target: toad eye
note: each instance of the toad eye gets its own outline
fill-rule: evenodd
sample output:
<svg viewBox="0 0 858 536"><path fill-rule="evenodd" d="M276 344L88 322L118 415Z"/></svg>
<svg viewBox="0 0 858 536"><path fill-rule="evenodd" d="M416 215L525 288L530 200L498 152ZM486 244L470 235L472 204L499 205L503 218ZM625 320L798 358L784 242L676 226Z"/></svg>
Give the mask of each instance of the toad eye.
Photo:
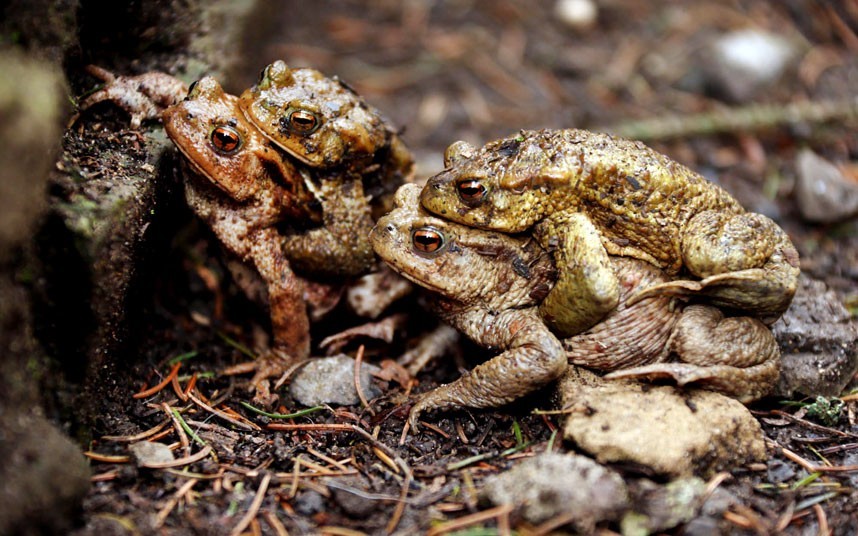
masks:
<svg viewBox="0 0 858 536"><path fill-rule="evenodd" d="M411 241L414 250L420 253L435 253L441 250L445 243L444 235L439 231L432 227L422 227L412 231Z"/></svg>
<svg viewBox="0 0 858 536"><path fill-rule="evenodd" d="M461 180L456 183L456 190L458 195L462 202L469 206L477 206L483 202L488 191L486 187L482 184L480 180L474 178Z"/></svg>
<svg viewBox="0 0 858 536"><path fill-rule="evenodd" d="M289 129L293 132L305 136L311 134L320 126L321 122L317 114L307 110L298 109L290 112L287 117Z"/></svg>
<svg viewBox="0 0 858 536"><path fill-rule="evenodd" d="M240 134L234 127L227 125L221 125L213 129L210 135L210 141L215 150L222 154L229 155L238 151L242 144L242 138Z"/></svg>

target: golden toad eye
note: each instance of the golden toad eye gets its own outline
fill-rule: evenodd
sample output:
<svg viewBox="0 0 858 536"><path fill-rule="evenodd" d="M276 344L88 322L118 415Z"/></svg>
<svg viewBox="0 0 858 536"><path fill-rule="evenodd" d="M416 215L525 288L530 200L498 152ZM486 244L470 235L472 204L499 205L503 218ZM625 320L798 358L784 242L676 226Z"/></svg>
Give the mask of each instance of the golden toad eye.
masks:
<svg viewBox="0 0 858 536"><path fill-rule="evenodd" d="M213 129L210 135L210 140L212 145L217 152L228 155L236 152L242 146L242 138L240 134L234 127L227 125L222 125Z"/></svg>
<svg viewBox="0 0 858 536"><path fill-rule="evenodd" d="M436 253L443 247L445 242L443 234L437 230L431 227L422 227L412 231L411 239L414 250L421 253Z"/></svg>
<svg viewBox="0 0 858 536"><path fill-rule="evenodd" d="M294 132L301 135L308 135L312 133L320 126L321 122L317 114L307 110L299 110L292 110L288 115L288 121L289 129Z"/></svg>
<svg viewBox="0 0 858 536"><path fill-rule="evenodd" d="M456 182L456 190L460 199L468 206L476 206L482 203L488 191L486 187L477 179L466 179Z"/></svg>

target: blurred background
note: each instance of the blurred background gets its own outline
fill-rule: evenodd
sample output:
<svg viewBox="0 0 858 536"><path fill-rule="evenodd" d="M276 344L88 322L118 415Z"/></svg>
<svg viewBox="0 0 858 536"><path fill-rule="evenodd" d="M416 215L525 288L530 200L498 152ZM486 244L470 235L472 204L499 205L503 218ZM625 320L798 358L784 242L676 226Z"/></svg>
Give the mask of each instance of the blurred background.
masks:
<svg viewBox="0 0 858 536"><path fill-rule="evenodd" d="M506 0L373 0L326 2L261 2L248 19L240 56L228 78L230 87L237 91L253 83L264 64L282 58L293 67L310 66L344 79L406 131L405 138L427 163L426 173L438 168L442 149L458 138L480 144L523 128L615 128L633 119L716 112L753 103L784 104L809 100L855 98L858 83L858 3L850 0L726 1L544 0L533 2ZM739 130L730 137L746 154L738 155L720 145L701 151L675 144L669 152L691 165L726 167L741 159L755 165L763 176L766 155L786 133L771 134L760 147ZM829 150L842 159L855 152L854 136L845 136Z"/></svg>

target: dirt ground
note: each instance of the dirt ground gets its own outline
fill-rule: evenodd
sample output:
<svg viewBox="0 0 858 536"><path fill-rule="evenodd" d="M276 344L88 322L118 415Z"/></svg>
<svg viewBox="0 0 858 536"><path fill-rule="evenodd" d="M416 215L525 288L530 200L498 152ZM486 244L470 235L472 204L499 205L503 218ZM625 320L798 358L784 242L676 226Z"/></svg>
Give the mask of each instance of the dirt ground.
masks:
<svg viewBox="0 0 858 536"><path fill-rule="evenodd" d="M599 3L598 19L578 28L559 20L554 1L454 0L436 2L375 0L330 2L267 2L251 17L239 60L224 83L235 92L252 84L263 66L280 57L294 67L309 66L341 77L403 129L403 138L417 156L421 178L441 170L444 147L459 138L478 144L524 129L574 127L634 132L647 143L726 187L747 207L776 219L789 233L800 252L803 271L826 282L858 315L858 223L854 217L838 223L815 224L805 221L797 208L795 158L806 147L858 177L856 131L842 122L799 121L766 127L746 107L856 98L858 74L858 2L817 0L704 2L608 0ZM418 533L462 530L461 534L542 534L561 529L557 523L534 527L502 510L488 510L475 499L483 479L539 452L562 448L555 436L559 417L533 414L533 409L550 407L545 391L498 411L430 414L420 435L402 435L409 389L422 391L451 380L487 354L467 345L462 357L435 363L418 377L419 383L380 381L384 394L366 406L327 408L291 420L261 415L247 407L246 376L222 376L217 371L247 359L240 348L252 345L266 324L265 315L238 293L225 273L214 237L181 206L170 223L176 227L169 254L158 262L154 296L140 325L140 355L134 367L110 388L123 402L103 408L90 446L93 481L76 534L195 533L303 534ZM853 534L858 532L858 429L855 419L857 396L844 394L845 407L831 423L814 420L799 406L770 398L752 406L769 440L770 460L713 477L737 499L710 534ZM725 32L750 27L773 32L797 44L797 57L778 80L742 94L714 73L707 43ZM164 405L178 409L207 446L186 450L195 453L211 448L216 454L164 470L140 469L126 459L129 441L146 438L168 444L179 441ZM376 363L397 357L409 342L400 340L387 344L368 341L364 359ZM314 327L314 341L360 320L342 315ZM657 125L631 125L634 120L671 117L680 130L665 134ZM219 413L215 417L184 394L191 381ZM155 397L131 398L140 389L177 378ZM831 465L831 470L809 477L806 461ZM110 138L136 152L134 135L127 134ZM431 325L432 319L411 311L410 326ZM280 413L300 409L283 393ZM617 525L598 525L599 534L616 534ZM619 467L629 477L649 476L634 468ZM707 113L725 125L699 120ZM688 534L681 525L665 533ZM183 356L179 369L169 360ZM412 301L399 308L416 311Z"/></svg>

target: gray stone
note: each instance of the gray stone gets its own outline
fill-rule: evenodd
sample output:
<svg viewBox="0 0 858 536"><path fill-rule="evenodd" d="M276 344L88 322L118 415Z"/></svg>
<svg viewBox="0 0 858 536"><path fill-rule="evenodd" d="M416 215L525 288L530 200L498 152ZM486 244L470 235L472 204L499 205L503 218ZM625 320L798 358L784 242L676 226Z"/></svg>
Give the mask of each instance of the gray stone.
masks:
<svg viewBox="0 0 858 536"><path fill-rule="evenodd" d="M361 492L361 490L371 489L368 479L363 476L347 476L349 477L334 478L327 481L328 487L332 492L335 504L350 516L359 519L366 519L370 514L379 509L379 502L375 499Z"/></svg>
<svg viewBox="0 0 858 536"><path fill-rule="evenodd" d="M819 223L833 223L858 214L858 182L848 179L838 167L817 155L809 149L802 149L796 158L797 181L795 187L795 197L797 205L804 219Z"/></svg>
<svg viewBox="0 0 858 536"><path fill-rule="evenodd" d="M495 505L506 504L514 505L525 519L536 524L560 515L569 515L576 527L585 532L592 529L594 523L604 520L617 520L630 506L626 485L619 474L598 464L589 458L573 454L544 453L536 457L527 459L506 472L486 478L480 497Z"/></svg>
<svg viewBox="0 0 858 536"><path fill-rule="evenodd" d="M657 473L672 476L700 475L707 476L717 471L765 458L766 454L760 425L743 405L737 401L715 392L669 386L654 386L631 381L605 380L586 370L571 366L557 386L562 407L572 409L564 425L564 437L603 463L630 463L642 465Z"/></svg>
<svg viewBox="0 0 858 536"><path fill-rule="evenodd" d="M351 405L358 404L360 400L354 382L354 373L355 361L346 355L339 355L331 357L312 359L300 370L291 383L290 392L295 399L305 406L313 406L322 404ZM372 382L371 374L381 369L373 365L363 363L361 367L360 382L364 393L368 400L381 395L380 391Z"/></svg>
<svg viewBox="0 0 858 536"><path fill-rule="evenodd" d="M775 83L798 55L798 47L784 37L757 29L744 29L725 34L713 41L704 53L706 59L702 65L709 85L718 88L728 97L737 102L748 100L758 91Z"/></svg>
<svg viewBox="0 0 858 536"><path fill-rule="evenodd" d="M827 289L824 283L802 275L793 303L783 317L771 327L783 353L781 375L777 391L779 396L790 397L796 392L811 396L838 396L858 370L858 324L833 292Z"/></svg>
<svg viewBox="0 0 858 536"><path fill-rule="evenodd" d="M694 477L676 479L662 486L648 480L639 480L630 488L634 504L634 512L624 517L621 524L623 534L648 534L669 529L693 519L700 509L705 494L706 484L702 479Z"/></svg>
<svg viewBox="0 0 858 536"><path fill-rule="evenodd" d="M129 451L137 464L141 466L146 466L150 464L154 464L165 463L173 461L174 457L172 452L167 445L157 442L141 441L128 446Z"/></svg>

